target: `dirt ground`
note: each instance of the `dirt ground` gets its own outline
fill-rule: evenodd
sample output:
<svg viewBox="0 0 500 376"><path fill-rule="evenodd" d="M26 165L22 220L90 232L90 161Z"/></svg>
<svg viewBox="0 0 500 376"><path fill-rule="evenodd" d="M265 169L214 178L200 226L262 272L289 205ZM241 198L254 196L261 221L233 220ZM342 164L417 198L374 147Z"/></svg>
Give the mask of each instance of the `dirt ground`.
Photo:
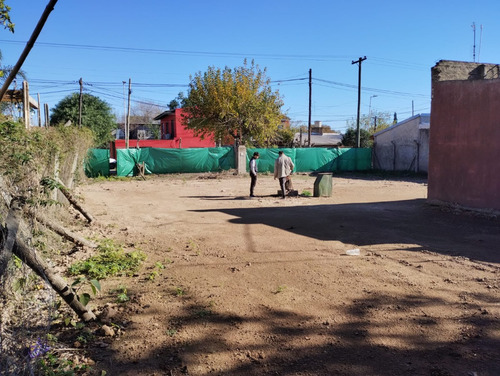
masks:
<svg viewBox="0 0 500 376"><path fill-rule="evenodd" d="M109 302L101 316L104 322L108 321L118 334L98 341L93 356L98 370L106 370L108 375L458 375L471 376L500 375L500 219L434 206L426 202L427 185L424 179L386 179L363 175L333 176L333 196L321 198L300 196L281 200L276 195L279 184L269 175L259 175L255 198L248 197L250 179L246 176L234 176L228 173L156 176L144 180L94 182L79 188L85 205L95 216L101 234L147 254L146 266L134 278L116 278L102 282L104 292L97 305ZM315 176L294 175L294 186L300 193L313 190ZM112 290L124 286L132 300L124 304L115 303ZM359 249L360 255L347 255L352 249Z"/></svg>

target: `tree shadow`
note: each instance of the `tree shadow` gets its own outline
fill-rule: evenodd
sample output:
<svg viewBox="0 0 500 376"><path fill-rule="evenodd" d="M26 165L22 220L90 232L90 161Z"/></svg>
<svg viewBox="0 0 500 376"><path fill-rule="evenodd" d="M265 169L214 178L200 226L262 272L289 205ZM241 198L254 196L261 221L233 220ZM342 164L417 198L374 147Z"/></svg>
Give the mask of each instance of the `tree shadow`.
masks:
<svg viewBox="0 0 500 376"><path fill-rule="evenodd" d="M454 214L429 205L423 199L401 201L279 207L238 208L194 210L199 213L221 212L236 218L228 221L237 224L262 224L319 240L328 241L336 240L348 244L354 244L360 246L368 246L380 244L406 244L419 245L412 250L426 250L447 255L467 257L478 261L500 263L500 257L500 224L499 220L478 217L467 214Z"/></svg>
<svg viewBox="0 0 500 376"><path fill-rule="evenodd" d="M324 321L319 321L315 315L301 315L289 310L262 306L242 315L223 313L191 301L185 304L181 312L160 325L171 328L173 322L178 332L163 345L142 354L140 361L124 360L113 364L113 352L108 353L107 361L119 375L137 375L156 374L175 375L190 374L243 375L459 375L463 374L496 375L500 373L500 359L498 352L500 341L496 332L497 319L492 315L477 315L472 309L461 315L458 321L448 316L430 315L425 312L439 312L446 309L451 302L422 293L418 295L394 296L383 294L372 294L365 298L347 302L336 302L331 304L331 315ZM441 337L437 329L452 325L460 329L450 335L455 339L450 341L448 336ZM495 303L485 301L478 303L487 308ZM145 338L131 338L130 343L139 342ZM379 318L375 325L372 318L376 314ZM187 337L182 337L183 331L192 333Z"/></svg>

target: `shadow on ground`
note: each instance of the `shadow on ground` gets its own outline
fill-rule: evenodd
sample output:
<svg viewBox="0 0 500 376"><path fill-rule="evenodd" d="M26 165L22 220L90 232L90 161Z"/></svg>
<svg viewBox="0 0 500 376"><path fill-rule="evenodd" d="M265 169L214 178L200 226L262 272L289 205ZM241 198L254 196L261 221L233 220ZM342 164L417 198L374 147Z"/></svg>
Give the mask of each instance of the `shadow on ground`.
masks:
<svg viewBox="0 0 500 376"><path fill-rule="evenodd" d="M230 220L231 223L242 224L263 224L320 240L330 241L334 240L349 244L364 246L383 244L406 244L419 245L415 250L426 250L453 256L461 256L484 262L500 263L500 220L490 219L462 212L457 214L431 206L423 199L412 200L385 202L338 204L301 206L217 209L195 211L200 213L213 212L221 212L236 218Z"/></svg>
<svg viewBox="0 0 500 376"><path fill-rule="evenodd" d="M500 357L497 350L500 345L495 332L496 318L489 315L477 315L473 312L460 318L464 329L454 342L449 342L430 335L434 327L445 326L450 318L432 318L425 315L425 310L446 309L447 302L423 295L415 296L393 296L376 294L366 298L354 301L342 307L332 302L332 311L339 317L351 317L349 321L338 322L332 321L318 322L311 317L284 310L256 307L255 311L244 316L221 314L193 303L184 305L183 313L160 324L166 328L174 326L179 332L186 330L196 331L197 336L186 342L172 340L170 344L143 353L140 359L116 362L112 353L107 356L103 366L113 363L113 367L120 375L151 374L180 375L184 374L246 375L428 375L436 376L453 375L473 375L491 376L500 374ZM421 328L421 332L410 336L398 337L391 335L390 327L377 328L370 321L371 312L386 310L390 320L395 315L403 318L397 324ZM238 345L229 341L237 331L241 333L241 338L252 334L251 348L245 345L244 340ZM389 345L393 340L406 344L397 348ZM229 361L225 364L219 360L221 356ZM492 302L482 302L486 308ZM137 343L144 339L136 338Z"/></svg>

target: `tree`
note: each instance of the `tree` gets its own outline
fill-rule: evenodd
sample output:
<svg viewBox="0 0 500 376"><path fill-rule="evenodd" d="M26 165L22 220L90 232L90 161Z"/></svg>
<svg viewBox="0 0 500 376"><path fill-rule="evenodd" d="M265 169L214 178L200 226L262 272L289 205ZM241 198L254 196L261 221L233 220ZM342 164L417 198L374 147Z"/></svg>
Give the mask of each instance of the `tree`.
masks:
<svg viewBox="0 0 500 376"><path fill-rule="evenodd" d="M4 25L4 29L8 29L11 33L14 33L14 28L15 24L11 22L10 14L11 8L5 4L4 0L0 0L0 22Z"/></svg>
<svg viewBox="0 0 500 376"><path fill-rule="evenodd" d="M179 92L179 93L176 98L173 99L168 105L170 111L174 111L176 109L181 108L185 106L186 99L183 92Z"/></svg>
<svg viewBox="0 0 500 376"><path fill-rule="evenodd" d="M365 130L372 134L388 127L393 124L391 118L391 114L382 112L373 112L372 110L371 116L365 114L360 116L360 128ZM356 128L356 119L352 119L348 123L349 128Z"/></svg>
<svg viewBox="0 0 500 376"><path fill-rule="evenodd" d="M266 77L266 69L262 70L252 62L249 66L245 60L243 66L232 69L226 66L224 69L209 67L205 73L199 72L191 79L184 108L187 115L187 127L194 130L195 134L204 137L210 135L214 135L216 139L225 139L228 134L241 142L239 143L263 145L274 136L283 116L281 110L283 103L278 91L272 91L270 85L270 79Z"/></svg>
<svg viewBox="0 0 500 376"><path fill-rule="evenodd" d="M82 125L91 129L93 133L95 146L99 147L106 146L112 139L111 131L116 127L115 119L110 106L99 98L85 93L82 97ZM64 124L70 122L76 126L79 122L79 107L80 99L78 93L74 93L62 99L52 110L50 125Z"/></svg>
<svg viewBox="0 0 500 376"><path fill-rule="evenodd" d="M357 133L356 128L352 127L347 129L347 130L343 136L342 145L350 147L356 147L357 143ZM360 128L360 147L367 148L372 146L371 135L366 129Z"/></svg>
<svg viewBox="0 0 500 376"><path fill-rule="evenodd" d="M159 139L161 135L161 131L159 122L154 120L157 115L163 112L162 106L151 103L139 102L131 108L130 123L131 127L131 131L135 129L138 125L143 125L149 128L154 139Z"/></svg>
<svg viewBox="0 0 500 376"><path fill-rule="evenodd" d="M283 128L277 130L274 137L270 139L270 144L275 145L279 147L293 147L294 143L295 130L288 128Z"/></svg>

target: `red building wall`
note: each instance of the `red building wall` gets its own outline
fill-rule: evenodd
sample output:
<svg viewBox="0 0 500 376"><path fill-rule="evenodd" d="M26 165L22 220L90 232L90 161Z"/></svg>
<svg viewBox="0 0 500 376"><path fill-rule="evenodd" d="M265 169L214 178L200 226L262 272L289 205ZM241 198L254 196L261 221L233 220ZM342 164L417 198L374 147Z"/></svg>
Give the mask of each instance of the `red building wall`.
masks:
<svg viewBox="0 0 500 376"><path fill-rule="evenodd" d="M204 147L215 147L214 137L210 137L203 139L194 135L193 131L185 127L185 111L182 109L176 109L175 111L171 111L160 119L161 124L162 140L169 138L169 141L172 141L173 147L191 148Z"/></svg>
<svg viewBox="0 0 500 376"><path fill-rule="evenodd" d="M129 148L135 148L139 143L139 147L170 148L195 148L214 147L215 145L214 137L206 137L205 139L195 136L193 131L184 126L185 119L183 117L184 113L185 113L183 109L177 109L174 111L168 111L160 118L161 126L161 140L141 140L129 139ZM116 140L113 146L117 149L125 148L125 140Z"/></svg>
<svg viewBox="0 0 500 376"><path fill-rule="evenodd" d="M432 86L433 94L432 98L428 182L428 199L442 201L472 208L500 210L500 79L480 79L474 80L434 81Z"/></svg>

